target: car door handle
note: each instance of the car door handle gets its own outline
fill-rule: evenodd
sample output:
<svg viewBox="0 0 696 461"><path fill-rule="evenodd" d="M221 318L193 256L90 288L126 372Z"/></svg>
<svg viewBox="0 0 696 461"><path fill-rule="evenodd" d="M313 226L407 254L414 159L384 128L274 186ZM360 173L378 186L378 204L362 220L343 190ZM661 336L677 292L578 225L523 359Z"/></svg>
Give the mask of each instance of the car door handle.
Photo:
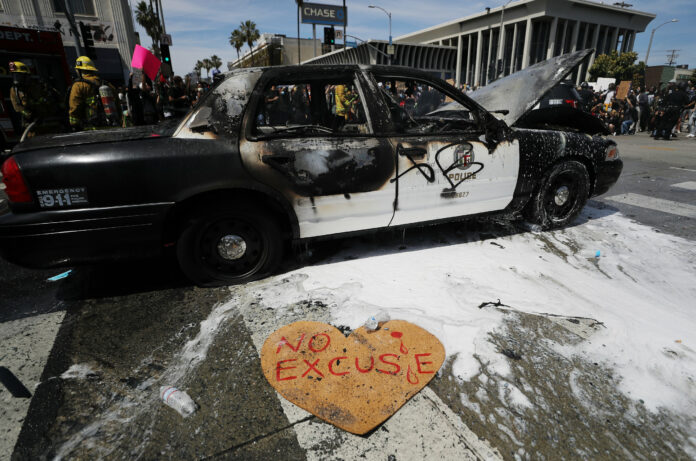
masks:
<svg viewBox="0 0 696 461"><path fill-rule="evenodd" d="M294 156L291 154L283 155L285 154L273 154L271 155L266 155L262 157L263 163L270 165L287 165L290 161L294 160Z"/></svg>
<svg viewBox="0 0 696 461"><path fill-rule="evenodd" d="M427 150L425 148L419 147L402 147L399 151L399 155L410 157L419 157L424 156L427 154Z"/></svg>

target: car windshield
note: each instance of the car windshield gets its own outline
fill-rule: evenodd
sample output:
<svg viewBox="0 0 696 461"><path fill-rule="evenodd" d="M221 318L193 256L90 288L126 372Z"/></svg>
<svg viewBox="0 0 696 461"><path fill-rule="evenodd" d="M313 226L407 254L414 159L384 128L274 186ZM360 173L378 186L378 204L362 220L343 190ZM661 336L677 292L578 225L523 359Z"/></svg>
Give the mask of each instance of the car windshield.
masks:
<svg viewBox="0 0 696 461"><path fill-rule="evenodd" d="M420 133L465 130L471 130L477 126L477 120L471 111L453 99L443 91L423 81L411 79L388 77L377 77L378 86L383 97L390 110L391 117L397 131L405 133Z"/></svg>

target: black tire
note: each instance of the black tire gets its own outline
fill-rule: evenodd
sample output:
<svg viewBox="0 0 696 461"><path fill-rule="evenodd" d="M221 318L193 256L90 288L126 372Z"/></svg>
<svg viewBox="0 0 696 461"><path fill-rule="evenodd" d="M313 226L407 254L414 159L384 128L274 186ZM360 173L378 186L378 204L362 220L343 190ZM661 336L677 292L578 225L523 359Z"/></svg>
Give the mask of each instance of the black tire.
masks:
<svg viewBox="0 0 696 461"><path fill-rule="evenodd" d="M585 166L577 161L566 161L551 168L545 175L538 190L532 198L527 208L527 218L541 225L542 229L548 229L566 226L578 215L588 200L590 187L590 181L588 172Z"/></svg>
<svg viewBox="0 0 696 461"><path fill-rule="evenodd" d="M179 265L185 276L199 286L218 286L244 283L262 278L272 274L281 262L284 247L279 226L273 218L264 213L255 210L243 209L241 210L216 210L191 217L186 223L178 238L176 252ZM226 247L222 241L226 238L232 244Z"/></svg>

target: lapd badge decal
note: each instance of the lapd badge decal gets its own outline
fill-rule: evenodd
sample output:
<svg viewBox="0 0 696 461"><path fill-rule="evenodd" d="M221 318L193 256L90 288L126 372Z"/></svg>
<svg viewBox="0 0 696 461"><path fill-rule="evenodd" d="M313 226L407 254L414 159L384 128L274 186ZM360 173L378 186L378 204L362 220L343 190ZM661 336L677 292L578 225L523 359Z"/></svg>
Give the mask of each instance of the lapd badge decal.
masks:
<svg viewBox="0 0 696 461"><path fill-rule="evenodd" d="M463 170L469 169L474 161L474 157L473 148L470 144L460 144L455 147L453 154L453 163L458 169Z"/></svg>

